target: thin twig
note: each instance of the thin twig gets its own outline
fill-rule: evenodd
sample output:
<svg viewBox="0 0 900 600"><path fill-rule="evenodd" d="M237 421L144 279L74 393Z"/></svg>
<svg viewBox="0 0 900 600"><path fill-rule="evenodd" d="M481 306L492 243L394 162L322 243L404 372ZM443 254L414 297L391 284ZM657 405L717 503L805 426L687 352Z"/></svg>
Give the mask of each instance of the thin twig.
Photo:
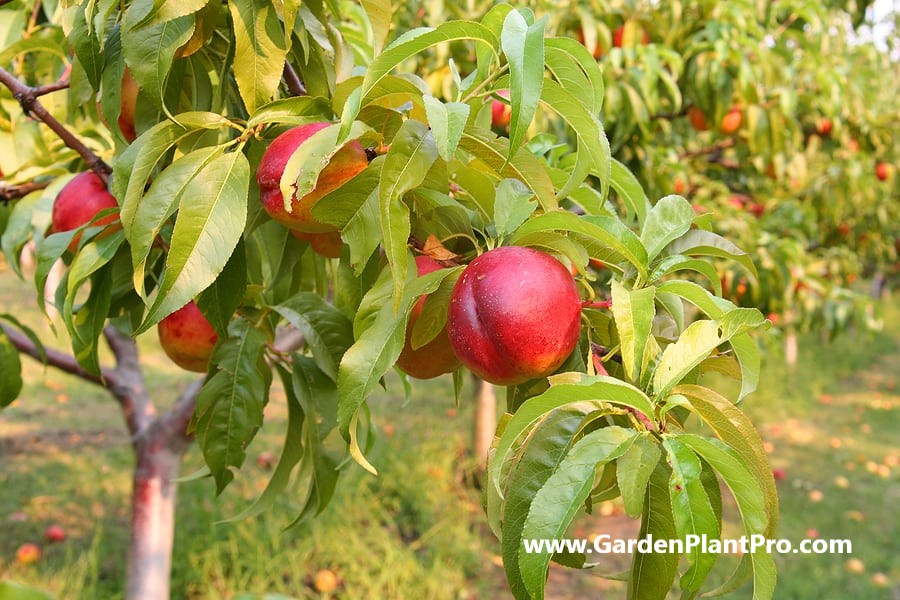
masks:
<svg viewBox="0 0 900 600"><path fill-rule="evenodd" d="M41 86L33 87L32 90L34 97L39 97L53 92L62 90L70 87L70 80L66 77L65 77L54 83Z"/></svg>
<svg viewBox="0 0 900 600"><path fill-rule="evenodd" d="M21 198L34 191L46 188L50 184L47 182L30 182L17 185L10 185L0 182L0 202L7 203L12 200Z"/></svg>
<svg viewBox="0 0 900 600"><path fill-rule="evenodd" d="M111 168L54 117L47 110L37 99L36 91L42 88L33 88L22 83L6 70L0 67L0 82L11 91L14 97L22 107L26 114L32 115L44 123L70 148L76 151L85 161L89 167L106 183L111 172Z"/></svg>
<svg viewBox="0 0 900 600"><path fill-rule="evenodd" d="M727 138L710 146L690 151L686 151L679 154L679 159L692 158L717 152L735 145L735 142L734 138Z"/></svg>
<svg viewBox="0 0 900 600"><path fill-rule="evenodd" d="M284 64L283 77L286 85L288 89L293 96L303 96L307 95L307 91L301 79L291 64L286 60Z"/></svg>

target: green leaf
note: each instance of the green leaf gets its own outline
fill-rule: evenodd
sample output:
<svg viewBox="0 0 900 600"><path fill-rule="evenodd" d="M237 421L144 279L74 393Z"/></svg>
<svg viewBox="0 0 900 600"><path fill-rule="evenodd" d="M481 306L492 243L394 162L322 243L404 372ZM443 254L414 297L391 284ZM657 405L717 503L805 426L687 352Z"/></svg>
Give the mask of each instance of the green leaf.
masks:
<svg viewBox="0 0 900 600"><path fill-rule="evenodd" d="M301 292L279 305L271 307L301 332L312 353L318 367L330 378L336 381L338 376L338 368L344 354L353 342L353 334L352 323L339 311L319 295L311 292Z"/></svg>
<svg viewBox="0 0 900 600"><path fill-rule="evenodd" d="M673 273L686 270L691 270L701 274L708 278L716 293L721 295L722 291L720 278L714 266L706 260L694 259L681 255L673 255L664 258L657 263L650 275L649 281L653 282Z"/></svg>
<svg viewBox="0 0 900 600"><path fill-rule="evenodd" d="M404 290L399 308L396 312L390 303L385 302L387 293L392 287L390 272L385 269L387 276L382 279L383 284L372 286L376 299L369 298L372 292L364 298L358 316L368 312L371 316L374 309L365 309L365 304L375 304L374 317L367 318L367 327L359 332L354 324L356 342L344 353L338 372L338 386L340 401L338 409L338 421L341 433L350 442L351 429L355 430L358 411L378 382L396 361L404 345L406 324L409 312L420 295L434 292L442 279L451 273L450 269L441 269L408 282ZM350 447L359 463L362 455L359 447Z"/></svg>
<svg viewBox="0 0 900 600"><path fill-rule="evenodd" d="M610 184L626 207L630 214L635 214L639 225L643 224L650 209L650 203L641 185L631 172L621 163L612 158L611 177Z"/></svg>
<svg viewBox="0 0 900 600"><path fill-rule="evenodd" d="M535 194L520 181L515 179L504 179L496 186L496 196L494 206L494 222L498 236L504 237L517 229L537 209L537 202L532 199Z"/></svg>
<svg viewBox="0 0 900 600"><path fill-rule="evenodd" d="M194 28L194 17L187 16L141 28L136 27L142 16L146 12L148 5L152 5L151 0L137 0L126 11L121 33L124 56L127 64L140 88L153 103L168 114L168 110L164 101L166 85L176 52L183 45L190 39Z"/></svg>
<svg viewBox="0 0 900 600"><path fill-rule="evenodd" d="M666 600L676 575L680 556L675 553L644 553L637 550L632 562L628 588L627 598L635 600ZM637 539L643 539L652 534L653 539L675 539L677 535L669 495L668 482L671 470L665 461L659 461L650 478L644 501L641 526Z"/></svg>
<svg viewBox="0 0 900 600"><path fill-rule="evenodd" d="M546 413L540 421L536 423L517 452L516 460L510 467L505 480L491 483L486 491L487 510L491 524L501 541L504 567L511 592L516 597L521 597L526 593L518 561L518 555L521 544L523 527L535 496L556 469L574 442L575 436L587 415L597 407L592 403L579 402L563 406ZM504 500L495 491L501 485L506 492Z"/></svg>
<svg viewBox="0 0 900 600"><path fill-rule="evenodd" d="M514 178L523 182L535 193L542 208L546 211L556 210L558 206L553 184L543 164L525 148L521 148L511 156L509 142L504 138L499 138L488 132L465 131L460 141L460 148L483 162L500 178Z"/></svg>
<svg viewBox="0 0 900 600"><path fill-rule="evenodd" d="M247 286L247 264L245 247L243 242L239 242L221 273L211 285L198 296L197 305L220 337L227 337L227 329L232 317L242 302Z"/></svg>
<svg viewBox="0 0 900 600"><path fill-rule="evenodd" d="M670 243L665 250L666 254L680 254L690 256L711 256L730 259L735 261L742 266L754 277L758 277L756 268L752 261L751 257L728 240L714 233L700 229L692 229Z"/></svg>
<svg viewBox="0 0 900 600"><path fill-rule="evenodd" d="M167 22L177 18L195 13L203 8L208 4L210 0L180 0L177 2L168 2L164 0L154 0L153 4L149 12L138 21L132 28L140 28L150 25L155 25Z"/></svg>
<svg viewBox="0 0 900 600"><path fill-rule="evenodd" d="M0 371L3 375L0 379L0 407L5 407L12 403L18 396L22 389L23 385L23 381L21 375L21 363L18 350L14 346L4 330L0 327Z"/></svg>
<svg viewBox="0 0 900 600"><path fill-rule="evenodd" d="M244 319L237 319L229 326L229 338L220 342L212 355L213 375L207 379L198 395L196 407L189 430L195 433L198 443L217 485L217 494L221 492L233 478L232 468L239 468L245 459L247 446L263 423L263 411L271 379L271 373L264 360L267 338Z"/></svg>
<svg viewBox="0 0 900 600"><path fill-rule="evenodd" d="M389 34L391 23L392 13L392 9L390 0L361 0L360 4L365 11L372 29L372 44L373 51L376 56L380 54Z"/></svg>
<svg viewBox="0 0 900 600"><path fill-rule="evenodd" d="M766 509L770 524L766 534L771 536L777 523L778 513L778 497L771 466L761 438L751 421L739 408L711 389L695 385L680 385L673 389L673 393L683 395L688 401L687 406L701 418L716 434L723 441L736 451L754 474L765 495Z"/></svg>
<svg viewBox="0 0 900 600"><path fill-rule="evenodd" d="M567 231L581 234L600 243L605 247L619 255L631 263L642 276L646 276L647 260L646 251L637 236L616 218L595 216L587 217L582 217L566 211L553 211L530 219L521 227L516 232L517 237L540 231Z"/></svg>
<svg viewBox="0 0 900 600"><path fill-rule="evenodd" d="M670 463L673 469L669 484L669 491L676 530L679 538L687 542L689 537L719 539L720 535L720 524L701 480L702 467L700 459L675 437L666 437L663 442ZM702 551L702 546L697 546L685 552L690 567L680 580L682 591L697 592L716 563L717 555Z"/></svg>
<svg viewBox="0 0 900 600"><path fill-rule="evenodd" d="M541 101L555 111L575 133L578 142L575 166L570 173L567 181L558 192L558 198L565 198L584 182L585 178L592 172L596 172L605 191L608 187L610 178L611 158L609 144L599 119L590 113L575 93L568 91L555 82L548 80L544 84L541 94Z"/></svg>
<svg viewBox="0 0 900 600"><path fill-rule="evenodd" d="M691 227L695 214L690 204L682 196L670 195L662 198L652 207L643 224L641 235L641 240L647 250L649 260L653 260L669 243L685 234Z"/></svg>
<svg viewBox="0 0 900 600"><path fill-rule="evenodd" d="M407 250L410 231L410 220L409 209L402 199L404 194L423 183L429 169L438 157L438 151L434 138L426 125L411 118L405 122L392 142L383 164L379 186L379 196L381 223L385 253L394 275L393 306L397 310L403 296L403 289L408 269Z"/></svg>
<svg viewBox="0 0 900 600"><path fill-rule="evenodd" d="M8 580L4 580L0 582L0 599L5 600L53 600L53 596L45 591Z"/></svg>
<svg viewBox="0 0 900 600"><path fill-rule="evenodd" d="M764 493L751 473L735 450L718 440L705 438L692 434L682 434L677 439L704 458L719 474L731 491L740 511L746 536L763 535L769 530L770 522L767 518ZM776 580L776 569L771 555L763 549L749 554L754 577L754 587L753 600L769 600L773 597Z"/></svg>
<svg viewBox="0 0 900 600"><path fill-rule="evenodd" d="M158 293L137 333L143 332L169 314L183 306L213 282L222 271L241 237L246 219L250 169L246 158L240 151L223 154L209 162L201 172L191 180L185 190L176 220L170 248Z"/></svg>
<svg viewBox="0 0 900 600"><path fill-rule="evenodd" d="M292 384L292 375L280 364L275 362L275 368L281 378L287 402L287 427L281 455L270 479L262 493L252 504L235 516L221 520L222 524L240 521L260 514L272 506L288 486L294 468L302 459L306 451L305 446L297 441L302 439L305 422L308 416L304 412L299 403Z"/></svg>
<svg viewBox="0 0 900 600"><path fill-rule="evenodd" d="M448 162L453 160L470 111L470 105L456 102L444 103L426 94L423 98L429 123L441 158Z"/></svg>
<svg viewBox="0 0 900 600"><path fill-rule="evenodd" d="M547 67L552 73L562 87L571 92L582 102L592 115L599 116L602 108L605 85L597 61L583 45L571 38L556 37L545 39L545 58Z"/></svg>
<svg viewBox="0 0 900 600"><path fill-rule="evenodd" d="M274 99L282 76L288 46L284 30L278 18L275 6L267 0L229 0L228 5L234 28L234 74L240 94L248 113L253 114L258 108Z"/></svg>
<svg viewBox="0 0 900 600"><path fill-rule="evenodd" d="M223 150L219 147L199 149L186 155L172 163L154 178L153 182L145 194L128 207L127 221L123 222L126 237L131 247L132 263L134 270L133 282L136 291L141 297L146 299L144 286L146 261L161 229L178 207L190 182L207 167L210 162L222 154Z"/></svg>
<svg viewBox="0 0 900 600"><path fill-rule="evenodd" d="M445 22L436 28L423 28L415 29L401 36L390 45L368 66L361 90L362 99L370 100L369 93L381 79L397 66L428 48L443 42L471 39L481 43L481 45L488 48L496 55L499 42L496 36L489 30L479 23L457 20Z"/></svg>
<svg viewBox="0 0 900 600"><path fill-rule="evenodd" d="M637 435L636 431L614 426L609 426L590 433L576 443L534 497L522 530L522 538L532 540L561 538L579 509L588 496L594 482L594 474L598 466L605 464L621 456L630 446ZM524 547L519 548L518 562L524 584L529 595L536 600L542 599L551 555L549 551L538 553L526 553Z"/></svg>
<svg viewBox="0 0 900 600"><path fill-rule="evenodd" d="M421 312L415 322L410 339L410 345L413 350L418 349L432 341L446 326L450 299L454 286L465 267L461 266L453 268L451 273L444 278L436 291L428 295L423 304Z"/></svg>
<svg viewBox="0 0 900 600"><path fill-rule="evenodd" d="M616 472L618 485L623 501L625 512L631 518L639 518L644 505L645 493L651 476L657 465L662 454L658 443L650 433L645 432L638 435L629 449L618 459Z"/></svg>
<svg viewBox="0 0 900 600"><path fill-rule="evenodd" d="M530 26L519 11L514 10L507 13L501 33L501 45L509 67L511 111L510 126L510 157L519 149L534 117L544 80L544 30L547 18L545 17Z"/></svg>
<svg viewBox="0 0 900 600"><path fill-rule="evenodd" d="M570 403L582 401L595 401L630 407L641 412L649 418L653 418L653 406L649 398L639 389L621 380L606 376L590 376L573 373L567 373L557 377L565 378L567 382L554 385L554 378L550 379L551 387L546 391L525 401L516 411L505 427L493 453L488 470L490 479L498 483L502 477L500 471L519 436L550 411ZM568 383L571 379L577 379L578 383ZM502 490L496 489L502 496Z"/></svg>
<svg viewBox="0 0 900 600"><path fill-rule="evenodd" d="M96 90L100 88L100 83L104 66L100 40L95 32L91 32L90 22L85 16L85 5L78 5L75 10L74 17L72 21L72 29L68 37L76 56L84 71L92 88Z"/></svg>
<svg viewBox="0 0 900 600"><path fill-rule="evenodd" d="M276 123L290 125L301 125L316 121L329 120L334 116L330 103L324 98L313 96L299 96L279 99L259 107L247 122L247 128L254 128L261 124Z"/></svg>
<svg viewBox="0 0 900 600"><path fill-rule="evenodd" d="M633 382L640 381L641 377L641 372L645 351L655 315L655 288L651 287L634 290L628 290L617 281L613 279L611 288L612 294L612 310L615 320L621 347L622 364L625 370L626 377Z"/></svg>
<svg viewBox="0 0 900 600"><path fill-rule="evenodd" d="M720 345L731 340L735 336L744 334L747 330L763 326L766 322L764 317L755 309L736 308L727 312L717 321L703 320L694 322L684 331L676 342L668 346L664 351L654 375L654 389L657 397L663 397L691 371L704 360Z"/></svg>

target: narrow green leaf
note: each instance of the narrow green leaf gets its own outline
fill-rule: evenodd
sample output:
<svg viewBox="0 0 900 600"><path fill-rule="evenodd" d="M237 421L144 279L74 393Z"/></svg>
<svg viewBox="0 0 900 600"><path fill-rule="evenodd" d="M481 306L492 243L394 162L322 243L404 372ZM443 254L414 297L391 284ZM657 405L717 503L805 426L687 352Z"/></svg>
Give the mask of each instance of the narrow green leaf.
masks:
<svg viewBox="0 0 900 600"><path fill-rule="evenodd" d="M610 184L631 214L635 214L639 225L643 225L650 207L650 203L641 185L631 172L621 163L612 158L611 163L611 177Z"/></svg>
<svg viewBox="0 0 900 600"><path fill-rule="evenodd" d="M411 118L405 122L394 139L384 161L379 186L379 194L381 225L384 242L385 253L394 275L393 306L397 310L403 296L403 289L408 269L407 250L410 231L410 220L409 209L402 199L404 194L421 184L438 156L438 151L434 138L426 125Z"/></svg>
<svg viewBox="0 0 900 600"><path fill-rule="evenodd" d="M496 187L496 196L494 206L494 222L498 236L504 237L515 231L537 208L537 202L532 199L535 194L520 181L515 179L503 179Z"/></svg>
<svg viewBox="0 0 900 600"><path fill-rule="evenodd" d="M626 514L632 518L640 517L649 480L658 463L662 453L656 440L648 431L638 435L631 447L618 459L616 473L618 486L622 497Z"/></svg>
<svg viewBox="0 0 900 600"><path fill-rule="evenodd" d="M427 94L423 98L429 123L441 158L448 162L453 160L470 111L470 105L456 102L444 103Z"/></svg>
<svg viewBox="0 0 900 600"><path fill-rule="evenodd" d="M638 551L633 558L628 588L627 598L635 600L666 600L676 575L680 556L675 553L645 553ZM668 486L671 470L664 461L659 461L650 478L643 506L641 527L636 539L643 539L652 534L653 539L675 539L677 535L672 512Z"/></svg>
<svg viewBox="0 0 900 600"><path fill-rule="evenodd" d="M3 329L0 327L0 371L3 375L0 379L0 408L5 407L12 403L19 395L23 386L23 381L21 375L21 363L18 350L15 348Z"/></svg>
<svg viewBox="0 0 900 600"><path fill-rule="evenodd" d="M197 303L202 312L221 338L226 336L228 326L234 314L242 302L247 286L247 264L245 246L243 242L239 242L221 273L212 284L198 296Z"/></svg>
<svg viewBox="0 0 900 600"><path fill-rule="evenodd" d="M196 407L189 430L194 432L205 460L216 482L217 494L221 492L233 478L232 468L239 468L245 459L247 446L263 423L263 413L272 374L263 359L267 341L264 335L244 319L234 320L229 329L229 337L218 344L211 359L213 375L207 379L198 395Z"/></svg>
<svg viewBox="0 0 900 600"><path fill-rule="evenodd" d="M741 265L754 277L758 277L756 269L750 256L728 240L714 233L700 229L691 229L682 236L670 243L665 250L666 254L680 254L690 256L711 256L730 259Z"/></svg>
<svg viewBox="0 0 900 600"><path fill-rule="evenodd" d="M499 138L488 132L465 131L461 137L460 148L482 161L501 178L515 178L525 183L535 193L542 208L547 212L559 208L553 184L543 164L523 147L511 156L509 142L504 138Z"/></svg>
<svg viewBox="0 0 900 600"><path fill-rule="evenodd" d="M534 497L522 530L522 540L559 539L564 534L578 510L589 494L594 482L594 473L597 467L618 458L629 448L637 435L637 431L610 426L589 433L576 443ZM536 600L542 599L551 555L549 551L538 553L527 553L522 545L518 555L519 568L528 594Z"/></svg>
<svg viewBox="0 0 900 600"><path fill-rule="evenodd" d="M670 463L673 469L669 484L669 489L676 530L679 538L687 543L689 537L715 539L720 539L720 523L714 511L701 480L702 464L696 454L678 441L677 437L666 437L663 442ZM682 591L697 592L716 563L717 554L703 552L701 545L685 551L690 568L681 578Z"/></svg>
<svg viewBox="0 0 900 600"><path fill-rule="evenodd" d="M662 198L651 208L643 224L641 234L641 240L647 250L649 260L653 260L669 243L685 234L691 227L695 214L690 204L682 196L670 195Z"/></svg>
<svg viewBox="0 0 900 600"><path fill-rule="evenodd" d="M273 4L267 0L229 0L228 5L234 28L234 75L243 101L248 113L254 114L258 107L274 100L282 75L288 46L285 34Z"/></svg>
<svg viewBox="0 0 900 600"><path fill-rule="evenodd" d="M509 66L511 111L510 126L510 158L519 149L534 117L544 80L544 30L547 18L545 17L530 26L519 11L513 10L507 14L501 33L501 45Z"/></svg>
<svg viewBox="0 0 900 600"><path fill-rule="evenodd" d="M377 56L381 53L388 36L390 30L392 15L392 9L390 0L361 0L360 4L365 11L372 29L372 43L373 53Z"/></svg>
<svg viewBox="0 0 900 600"><path fill-rule="evenodd" d="M243 153L236 151L215 158L187 185L177 217L162 279L157 295L137 333L144 331L172 312L183 306L212 283L222 271L243 233L247 212L247 198L250 174L249 164Z"/></svg>
<svg viewBox="0 0 900 600"><path fill-rule="evenodd" d="M298 329L304 335L304 339L312 352L317 365L329 378L336 381L338 376L338 367L344 354L353 342L352 323L339 311L319 295L311 292L301 292L283 303L272 308Z"/></svg>
<svg viewBox="0 0 900 600"><path fill-rule="evenodd" d="M622 362L627 378L633 382L640 381L641 377L641 372L645 351L655 315L655 288L651 287L634 290L628 290L617 281L613 279L611 288L612 294L612 309L615 320L621 347Z"/></svg>

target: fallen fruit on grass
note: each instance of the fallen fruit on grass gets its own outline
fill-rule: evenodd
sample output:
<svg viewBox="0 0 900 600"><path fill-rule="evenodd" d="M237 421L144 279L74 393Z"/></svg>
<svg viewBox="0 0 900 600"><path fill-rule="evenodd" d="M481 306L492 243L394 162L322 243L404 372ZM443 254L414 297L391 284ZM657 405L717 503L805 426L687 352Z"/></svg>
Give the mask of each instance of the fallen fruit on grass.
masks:
<svg viewBox="0 0 900 600"><path fill-rule="evenodd" d="M67 538L65 532L61 526L57 525L49 525L45 530L44 535L45 539L49 542L54 543L58 543L63 541Z"/></svg>
<svg viewBox="0 0 900 600"><path fill-rule="evenodd" d="M845 562L845 568L847 572L854 574L861 574L865 572L865 566L863 562L859 559L855 558L851 558Z"/></svg>
<svg viewBox="0 0 900 600"><path fill-rule="evenodd" d="M60 191L53 205L51 217L52 221L51 231L55 233L74 230L90 222L102 210L113 208L118 209L118 204L114 196L109 193L103 180L93 171L87 171L74 176ZM118 221L119 217L117 212L98 219L93 225L98 226L107 225ZM80 237L80 233L72 239L68 250L73 251L77 248Z"/></svg>
<svg viewBox="0 0 900 600"><path fill-rule="evenodd" d="M266 212L275 220L294 230L307 233L323 233L337 230L334 226L322 223L314 218L311 211L322 197L337 189L369 165L365 151L358 141L352 141L336 152L320 173L312 191L298 199L295 190L290 199L291 212L286 211L280 185L281 178L292 154L308 139L332 123L316 122L289 129L273 140L261 159L256 175L260 190L260 198Z"/></svg>
<svg viewBox="0 0 900 600"><path fill-rule="evenodd" d="M315 575L313 581L313 585L316 591L323 593L329 593L334 591L338 586L338 579L334 572L327 569L321 569Z"/></svg>
<svg viewBox="0 0 900 600"><path fill-rule="evenodd" d="M218 340L218 336L215 330L193 301L161 320L157 327L161 346L171 360L184 369L196 372L206 372L214 348Z"/></svg>
<svg viewBox="0 0 900 600"><path fill-rule="evenodd" d="M16 559L20 564L27 565L33 564L37 562L41 559L42 553L41 549L37 544L31 543L27 543L20 545L16 552Z"/></svg>
<svg viewBox="0 0 900 600"><path fill-rule="evenodd" d="M461 364L455 354L448 338L447 324L431 341L420 347L413 350L412 343L412 332L422 312L427 295L420 298L411 310L406 330L405 343L396 364L399 368L412 377L419 379L429 379L455 370ZM427 256L422 255L415 258L418 276L422 276L442 268L441 264Z"/></svg>
<svg viewBox="0 0 900 600"><path fill-rule="evenodd" d="M581 303L574 279L568 270L557 260L549 255L530 248L508 246L488 251L472 261L462 273L452 292L448 318L448 334L455 353L466 367L484 380L499 385L515 385L536 378L547 376L559 368L576 346L579 337Z"/></svg>

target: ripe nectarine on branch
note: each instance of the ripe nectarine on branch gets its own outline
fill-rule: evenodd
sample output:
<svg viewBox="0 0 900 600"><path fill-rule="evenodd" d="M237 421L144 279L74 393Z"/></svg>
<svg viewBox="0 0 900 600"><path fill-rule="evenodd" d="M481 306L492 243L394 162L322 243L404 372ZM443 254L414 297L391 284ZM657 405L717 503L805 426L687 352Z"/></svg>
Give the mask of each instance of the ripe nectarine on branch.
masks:
<svg viewBox="0 0 900 600"><path fill-rule="evenodd" d="M199 309L194 301L189 301L185 306L162 319L157 326L160 343L163 349L172 361L184 369L197 372L207 372L210 358L218 340L218 336L215 330Z"/></svg>

